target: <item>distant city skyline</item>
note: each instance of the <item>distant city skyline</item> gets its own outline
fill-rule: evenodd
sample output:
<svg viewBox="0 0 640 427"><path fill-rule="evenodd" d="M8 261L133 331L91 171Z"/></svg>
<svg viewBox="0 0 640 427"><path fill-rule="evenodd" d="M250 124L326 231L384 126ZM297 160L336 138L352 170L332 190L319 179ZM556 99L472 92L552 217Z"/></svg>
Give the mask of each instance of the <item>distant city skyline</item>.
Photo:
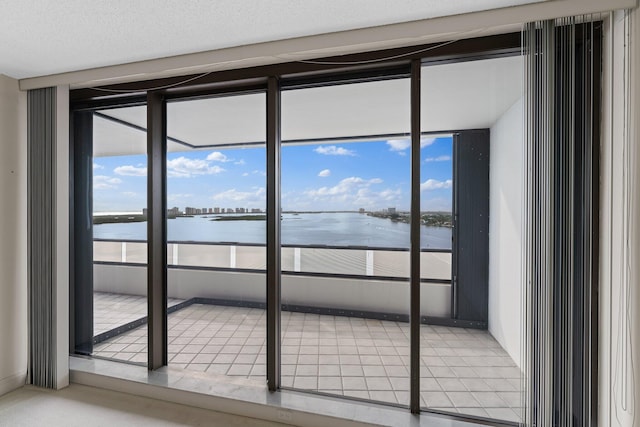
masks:
<svg viewBox="0 0 640 427"><path fill-rule="evenodd" d="M282 149L282 210L301 211L342 210L357 211L362 208L366 210L382 210L393 206L399 211L408 211L410 204L410 146L408 138L378 141L298 145L284 145ZM265 148L256 148L234 148L214 150L197 150L169 153L167 160L167 193L168 207L233 208L239 207L266 210ZM132 155L94 158L94 212L139 211L146 205L146 155ZM421 145L421 211L450 211L452 196L452 137L424 138Z"/></svg>

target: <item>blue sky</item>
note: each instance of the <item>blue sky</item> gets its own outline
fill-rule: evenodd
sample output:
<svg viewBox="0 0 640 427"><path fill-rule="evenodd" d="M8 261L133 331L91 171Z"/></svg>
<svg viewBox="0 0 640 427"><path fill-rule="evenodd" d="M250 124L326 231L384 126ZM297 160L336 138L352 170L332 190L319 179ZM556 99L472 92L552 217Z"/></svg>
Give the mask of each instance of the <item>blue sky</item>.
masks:
<svg viewBox="0 0 640 427"><path fill-rule="evenodd" d="M408 210L410 202L410 158L409 141L399 139L373 142L329 143L318 145L284 145L282 149L282 205L284 210L356 210L361 207L371 211L395 206L399 210ZM204 150L169 153L167 161L168 171L168 207L177 206L182 209L186 207L265 208L266 162L264 147L239 149ZM146 204L146 155L103 157L94 159L94 212L140 211ZM452 187L452 137L423 138L421 153L421 210L451 210Z"/></svg>

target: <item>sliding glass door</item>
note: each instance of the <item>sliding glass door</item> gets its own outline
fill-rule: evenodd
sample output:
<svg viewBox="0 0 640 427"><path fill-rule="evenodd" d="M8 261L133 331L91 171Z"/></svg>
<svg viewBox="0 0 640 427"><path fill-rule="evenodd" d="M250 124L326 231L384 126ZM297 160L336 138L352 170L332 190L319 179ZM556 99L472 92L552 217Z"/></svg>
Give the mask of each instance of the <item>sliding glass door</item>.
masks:
<svg viewBox="0 0 640 427"><path fill-rule="evenodd" d="M168 366L227 376L245 378L264 384L266 380L266 322L265 301L266 237L265 108L266 98L264 92L171 102L167 106L168 151L166 165L167 192L168 270Z"/></svg>
<svg viewBox="0 0 640 427"><path fill-rule="evenodd" d="M421 130L426 133L422 140L420 173L421 215L428 232L422 235L421 290L421 313L425 321L421 327L421 404L425 409L516 422L522 420L521 319L521 262L525 243L522 238L522 187L525 173L522 166L523 120L522 56L449 64L424 64L421 71ZM446 313L438 313L433 303L440 298L447 300ZM448 134L437 133L444 129L456 130ZM433 317L450 318L445 324ZM436 239L440 236L448 236L448 241Z"/></svg>
<svg viewBox="0 0 640 427"><path fill-rule="evenodd" d="M147 320L147 200L146 109L143 105L130 107L101 110L93 113L93 196L92 200L93 238L93 356L142 364L147 364Z"/></svg>
<svg viewBox="0 0 640 427"><path fill-rule="evenodd" d="M408 78L285 90L282 95L282 209L282 387L409 406L409 260L410 198L409 83Z"/></svg>

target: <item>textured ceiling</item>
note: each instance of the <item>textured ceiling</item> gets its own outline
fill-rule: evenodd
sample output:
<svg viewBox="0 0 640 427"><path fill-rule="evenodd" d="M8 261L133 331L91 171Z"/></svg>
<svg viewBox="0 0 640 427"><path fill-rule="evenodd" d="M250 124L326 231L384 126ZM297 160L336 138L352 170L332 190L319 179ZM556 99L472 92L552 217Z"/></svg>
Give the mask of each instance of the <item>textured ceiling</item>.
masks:
<svg viewBox="0 0 640 427"><path fill-rule="evenodd" d="M0 0L0 73L16 78L33 77L243 45L432 18L449 15L537 2L542 0L252 0L122 0L97 1L76 0Z"/></svg>

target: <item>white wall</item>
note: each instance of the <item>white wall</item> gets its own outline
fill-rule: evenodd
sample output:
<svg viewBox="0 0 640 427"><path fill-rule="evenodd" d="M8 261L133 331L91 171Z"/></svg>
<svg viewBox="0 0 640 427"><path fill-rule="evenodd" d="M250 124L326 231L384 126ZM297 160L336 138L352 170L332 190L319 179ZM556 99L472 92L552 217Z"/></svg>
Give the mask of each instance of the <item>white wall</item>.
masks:
<svg viewBox="0 0 640 427"><path fill-rule="evenodd" d="M622 11L612 14L605 22L604 30L603 95L601 147L600 206L600 249L598 359L598 425L617 427L636 427L640 426L640 314L640 153L639 145L640 135L640 85L637 80L640 70L640 10L636 9L626 14Z"/></svg>
<svg viewBox="0 0 640 427"><path fill-rule="evenodd" d="M56 254L69 254L69 86L57 86L56 91L56 176L57 183L56 196ZM56 298L55 302L56 324L56 385L58 389L66 387L69 383L69 265L68 256L57 256L56 261Z"/></svg>
<svg viewBox="0 0 640 427"><path fill-rule="evenodd" d="M25 383L27 367L27 226L26 216L27 208L26 187L27 165L26 132L26 94L19 91L18 81L0 75L0 199L2 203L2 213L0 217L0 395L19 387Z"/></svg>
<svg viewBox="0 0 640 427"><path fill-rule="evenodd" d="M490 164L489 277L489 331L516 362L520 364L521 313L520 300L521 296L521 250L523 237L521 199L523 176L522 159L523 137L523 102L521 98L498 119L491 129Z"/></svg>

